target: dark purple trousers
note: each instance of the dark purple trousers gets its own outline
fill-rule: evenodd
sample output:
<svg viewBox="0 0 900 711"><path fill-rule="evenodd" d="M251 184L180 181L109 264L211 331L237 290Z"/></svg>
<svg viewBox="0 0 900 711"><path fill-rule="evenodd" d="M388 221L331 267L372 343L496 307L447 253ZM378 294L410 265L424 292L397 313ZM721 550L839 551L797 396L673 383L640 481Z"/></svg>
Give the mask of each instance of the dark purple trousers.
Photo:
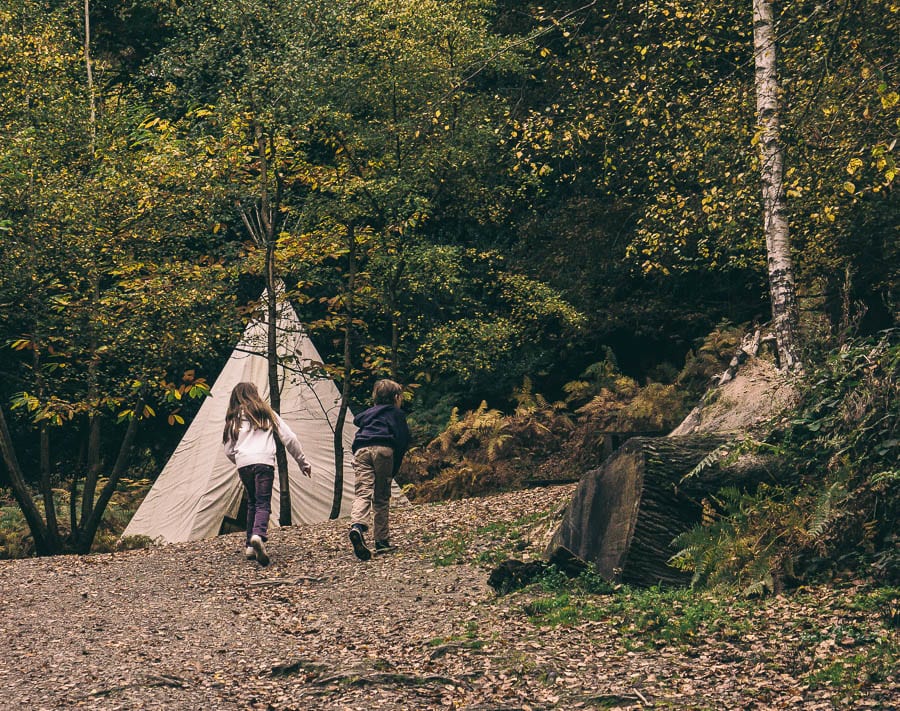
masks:
<svg viewBox="0 0 900 711"><path fill-rule="evenodd" d="M252 535L259 535L263 541L267 541L267 529L271 511L271 500L274 478L274 467L270 465L257 464L243 467L238 470L239 476L247 494L247 514L246 537L248 546Z"/></svg>

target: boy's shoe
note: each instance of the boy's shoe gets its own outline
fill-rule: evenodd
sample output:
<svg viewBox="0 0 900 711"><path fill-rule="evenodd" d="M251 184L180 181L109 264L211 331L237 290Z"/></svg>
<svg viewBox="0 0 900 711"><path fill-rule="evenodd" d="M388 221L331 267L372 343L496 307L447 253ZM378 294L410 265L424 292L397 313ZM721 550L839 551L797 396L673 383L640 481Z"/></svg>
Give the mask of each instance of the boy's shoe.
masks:
<svg viewBox="0 0 900 711"><path fill-rule="evenodd" d="M388 552L393 550L393 546L391 545L389 540L379 540L375 542L375 554Z"/></svg>
<svg viewBox="0 0 900 711"><path fill-rule="evenodd" d="M270 560L267 554L265 544L259 535L254 534L250 539L250 543L256 554L256 558L260 565L265 566L269 564Z"/></svg>
<svg viewBox="0 0 900 711"><path fill-rule="evenodd" d="M248 545L245 549L245 555L246 559L251 560L255 560L257 556L256 551L253 547Z"/></svg>
<svg viewBox="0 0 900 711"><path fill-rule="evenodd" d="M370 549L366 546L362 529L356 525L351 527L349 534L349 538L355 554L357 558L363 561L367 561L371 559L372 555Z"/></svg>

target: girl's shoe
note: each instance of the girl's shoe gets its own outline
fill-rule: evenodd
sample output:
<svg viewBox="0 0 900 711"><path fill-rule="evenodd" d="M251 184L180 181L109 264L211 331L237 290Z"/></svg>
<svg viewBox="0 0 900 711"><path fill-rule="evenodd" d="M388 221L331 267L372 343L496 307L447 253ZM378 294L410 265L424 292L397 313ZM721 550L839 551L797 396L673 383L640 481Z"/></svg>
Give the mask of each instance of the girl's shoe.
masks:
<svg viewBox="0 0 900 711"><path fill-rule="evenodd" d="M375 554L388 552L394 550L389 540L379 540L375 542Z"/></svg>
<svg viewBox="0 0 900 711"><path fill-rule="evenodd" d="M269 564L270 560L267 554L265 544L259 535L254 534L250 539L250 543L256 554L256 558L260 565L265 566Z"/></svg>
<svg viewBox="0 0 900 711"><path fill-rule="evenodd" d="M253 547L248 545L245 549L245 555L246 559L251 560L255 560L257 556L256 551Z"/></svg>

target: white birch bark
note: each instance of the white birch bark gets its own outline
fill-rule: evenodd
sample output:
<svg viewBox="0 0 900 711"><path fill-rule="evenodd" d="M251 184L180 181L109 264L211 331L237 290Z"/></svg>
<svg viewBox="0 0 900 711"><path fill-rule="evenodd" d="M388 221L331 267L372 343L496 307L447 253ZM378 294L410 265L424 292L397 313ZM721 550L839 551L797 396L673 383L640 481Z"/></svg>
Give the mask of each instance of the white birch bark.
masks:
<svg viewBox="0 0 900 711"><path fill-rule="evenodd" d="M86 71L90 108L90 130L91 140L90 144L91 154L94 155L96 150L96 101L90 50L91 38L90 11L90 0L84 0L84 56Z"/></svg>
<svg viewBox="0 0 900 711"><path fill-rule="evenodd" d="M780 364L783 369L801 368L797 338L799 318L794 283L789 228L783 178L783 153L780 132L781 92L776 69L776 43L772 0L753 0L755 75L758 126L764 225L766 240L768 272L774 329L776 337Z"/></svg>

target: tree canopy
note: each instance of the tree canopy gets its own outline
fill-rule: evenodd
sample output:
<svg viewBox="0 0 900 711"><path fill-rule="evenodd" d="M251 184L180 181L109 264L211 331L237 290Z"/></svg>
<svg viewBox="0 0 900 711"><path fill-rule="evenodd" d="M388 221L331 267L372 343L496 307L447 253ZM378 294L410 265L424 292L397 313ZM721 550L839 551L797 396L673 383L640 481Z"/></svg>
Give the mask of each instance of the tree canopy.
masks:
<svg viewBox="0 0 900 711"><path fill-rule="evenodd" d="M539 4L484 0L335 0L214 0L91 2L88 6L56 0L0 0L0 312L3 324L0 399L26 480L82 490L89 502L70 522L74 532L90 517L95 478L114 467L130 420L139 419L137 443L173 442L190 411L189 394L200 396L236 339L246 308L263 290L267 250L334 373L361 402L375 376L392 375L415 388L422 422L446 421L452 406L505 405L526 379L552 392L613 350L624 373L641 380L663 364L677 370L696 341L724 320L737 323L768 319L766 252L760 203L750 2L659 0ZM891 0L786 3L777 19L786 194L805 348L893 325L898 313L896 150L900 121L895 39L900 29L900 8ZM270 235L260 242L255 219Z"/></svg>

